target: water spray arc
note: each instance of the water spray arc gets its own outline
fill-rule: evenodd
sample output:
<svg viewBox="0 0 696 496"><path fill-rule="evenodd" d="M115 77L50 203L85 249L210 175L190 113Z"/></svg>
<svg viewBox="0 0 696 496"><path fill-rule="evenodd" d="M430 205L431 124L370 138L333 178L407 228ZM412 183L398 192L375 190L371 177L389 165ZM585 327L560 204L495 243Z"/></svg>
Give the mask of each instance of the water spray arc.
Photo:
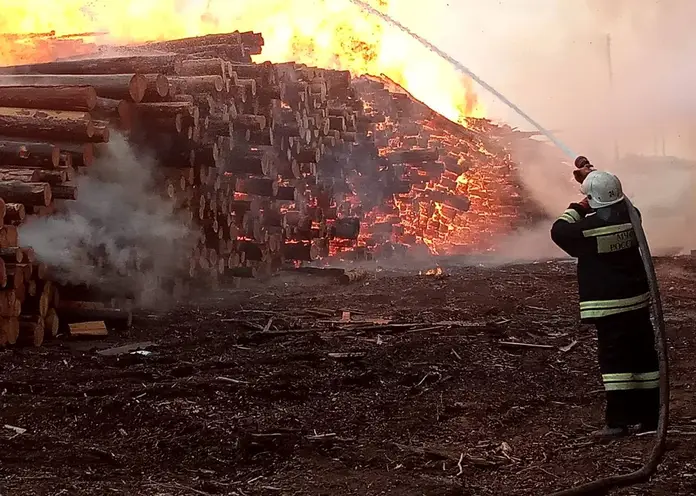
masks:
<svg viewBox="0 0 696 496"><path fill-rule="evenodd" d="M564 496L597 495L606 494L613 489L634 484L648 480L658 467L665 450L669 411L669 389L667 345L664 321L659 288L651 254L640 216L627 196L625 200L632 225L636 234L642 260L648 279L651 297L651 320L655 337L655 346L659 357L660 383L660 413L656 441L648 459L643 467L632 473L607 477L565 490L554 493L550 496ZM551 141L573 162L577 156L570 148L506 97L461 63L401 23L362 0L347 0L364 11L375 16L413 38L426 48L448 62L462 73L468 76L511 108Z"/></svg>
<svg viewBox="0 0 696 496"><path fill-rule="evenodd" d="M382 19L386 23L398 29L413 38L429 50L448 62L462 73L468 76L489 92L495 96L516 112L558 147L569 157L573 160L577 155L570 148L514 103L468 68L448 54L398 21L378 10L362 0L348 0L363 10Z"/></svg>

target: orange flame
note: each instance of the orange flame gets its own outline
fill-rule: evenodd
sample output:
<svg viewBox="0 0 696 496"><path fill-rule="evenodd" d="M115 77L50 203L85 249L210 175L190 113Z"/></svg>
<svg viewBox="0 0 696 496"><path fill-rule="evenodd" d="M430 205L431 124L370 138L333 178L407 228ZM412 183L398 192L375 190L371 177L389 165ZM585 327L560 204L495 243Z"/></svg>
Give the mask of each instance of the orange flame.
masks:
<svg viewBox="0 0 696 496"><path fill-rule="evenodd" d="M463 117L482 116L484 111L468 79L464 78L443 61L401 33L385 27L379 19L369 16L347 1L341 0L312 1L260 0L237 1L223 0L127 0L96 2L85 0L0 0L0 65L50 61L63 56L88 53L95 50L95 44L118 44L176 38L237 30L261 32L265 39L263 54L255 57L256 61L286 62L291 61L327 68L350 70L353 75L370 74L376 75L385 74L432 108L454 121L464 122ZM61 38L66 35L104 31L109 35ZM370 0L373 5L388 13L388 0ZM415 9L421 0L401 0L400 9L412 2ZM32 33L47 33L42 37L20 36Z"/></svg>

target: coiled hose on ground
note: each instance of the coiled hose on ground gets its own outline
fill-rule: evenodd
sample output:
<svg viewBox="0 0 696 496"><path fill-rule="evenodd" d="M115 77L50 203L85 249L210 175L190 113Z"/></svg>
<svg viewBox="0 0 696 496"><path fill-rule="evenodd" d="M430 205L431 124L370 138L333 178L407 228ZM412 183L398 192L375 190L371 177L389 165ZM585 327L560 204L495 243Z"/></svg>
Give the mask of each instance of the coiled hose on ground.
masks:
<svg viewBox="0 0 696 496"><path fill-rule="evenodd" d="M639 213L628 198L625 199L631 222L637 238L643 263L648 279L651 298L651 322L653 327L655 339L655 345L659 361L660 383L660 412L655 443L647 461L643 467L638 470L628 474L610 476L568 489L553 493L549 496L607 495L612 489L627 486L647 481L656 470L665 452L669 413L669 366L667 342L660 293L652 257Z"/></svg>

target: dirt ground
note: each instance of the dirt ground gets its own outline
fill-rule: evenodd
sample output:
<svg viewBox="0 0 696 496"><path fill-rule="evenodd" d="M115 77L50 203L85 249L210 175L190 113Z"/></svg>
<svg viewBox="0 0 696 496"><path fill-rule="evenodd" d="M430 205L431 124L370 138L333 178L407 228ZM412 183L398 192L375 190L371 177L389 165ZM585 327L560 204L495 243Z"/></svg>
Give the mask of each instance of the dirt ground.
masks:
<svg viewBox="0 0 696 496"><path fill-rule="evenodd" d="M444 277L384 272L346 287L320 279L276 277L270 287L228 290L164 314L139 316L133 329L100 341L54 341L38 349L0 350L0 423L22 428L25 432L0 427L0 492L1 496L62 495L543 495L599 476L636 470L650 448L654 436L632 437L607 444L589 440L588 433L602 423L603 396L595 358L596 344L593 330L578 325L574 265L563 261L489 268L479 266L447 269ZM696 289L696 261L669 258L657 260L670 339L672 366L672 434L666 459L651 483L617 492L623 495L696 495L696 412L690 381L696 373ZM145 351L99 354L106 349L144 341L156 343ZM536 344L544 347L512 346L504 342Z"/></svg>

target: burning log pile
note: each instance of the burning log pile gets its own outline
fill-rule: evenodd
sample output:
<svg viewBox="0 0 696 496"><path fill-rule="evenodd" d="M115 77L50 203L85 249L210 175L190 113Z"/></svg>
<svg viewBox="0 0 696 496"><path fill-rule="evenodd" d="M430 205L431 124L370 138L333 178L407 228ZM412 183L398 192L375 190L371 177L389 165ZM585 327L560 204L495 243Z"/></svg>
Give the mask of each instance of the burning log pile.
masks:
<svg viewBox="0 0 696 496"><path fill-rule="evenodd" d="M285 264L297 265L333 255L344 258L366 257L390 247L424 243L437 252L461 245L487 249L493 235L505 231L521 219L523 203L509 156L492 133L496 127L484 121L471 122L468 129L443 118L387 80L368 78L353 79L348 71L326 70L293 63L253 63L250 56L261 54L263 39L260 34L234 32L109 49L119 57L66 59L46 63L0 68L0 196L4 201L5 224L1 232L0 345L20 341L37 345L66 325L76 334L84 320L129 325L131 317L126 295L49 280L50 271L18 240L17 227L27 218L51 215L78 197L74 177L87 170L107 150L111 132L124 133L132 145L155 154L160 192L199 239L189 257L160 284L179 297L193 287L214 287L221 283L270 274ZM147 254L137 254L131 270L147 270ZM104 268L98 253L90 255L96 271Z"/></svg>
<svg viewBox="0 0 696 496"><path fill-rule="evenodd" d="M368 245L378 246L386 241L396 244L412 245L421 242L437 253L491 250L497 237L534 220L543 214L523 194L521 185L516 176L516 167L506 149L510 141L523 133L514 133L508 128L495 125L484 119L467 119L466 126L456 124L423 104L394 82L383 77L361 77L352 84L371 113L385 116L374 130L375 142L385 166L392 169L393 200L384 203L369 214L363 230L370 235L365 240Z"/></svg>

